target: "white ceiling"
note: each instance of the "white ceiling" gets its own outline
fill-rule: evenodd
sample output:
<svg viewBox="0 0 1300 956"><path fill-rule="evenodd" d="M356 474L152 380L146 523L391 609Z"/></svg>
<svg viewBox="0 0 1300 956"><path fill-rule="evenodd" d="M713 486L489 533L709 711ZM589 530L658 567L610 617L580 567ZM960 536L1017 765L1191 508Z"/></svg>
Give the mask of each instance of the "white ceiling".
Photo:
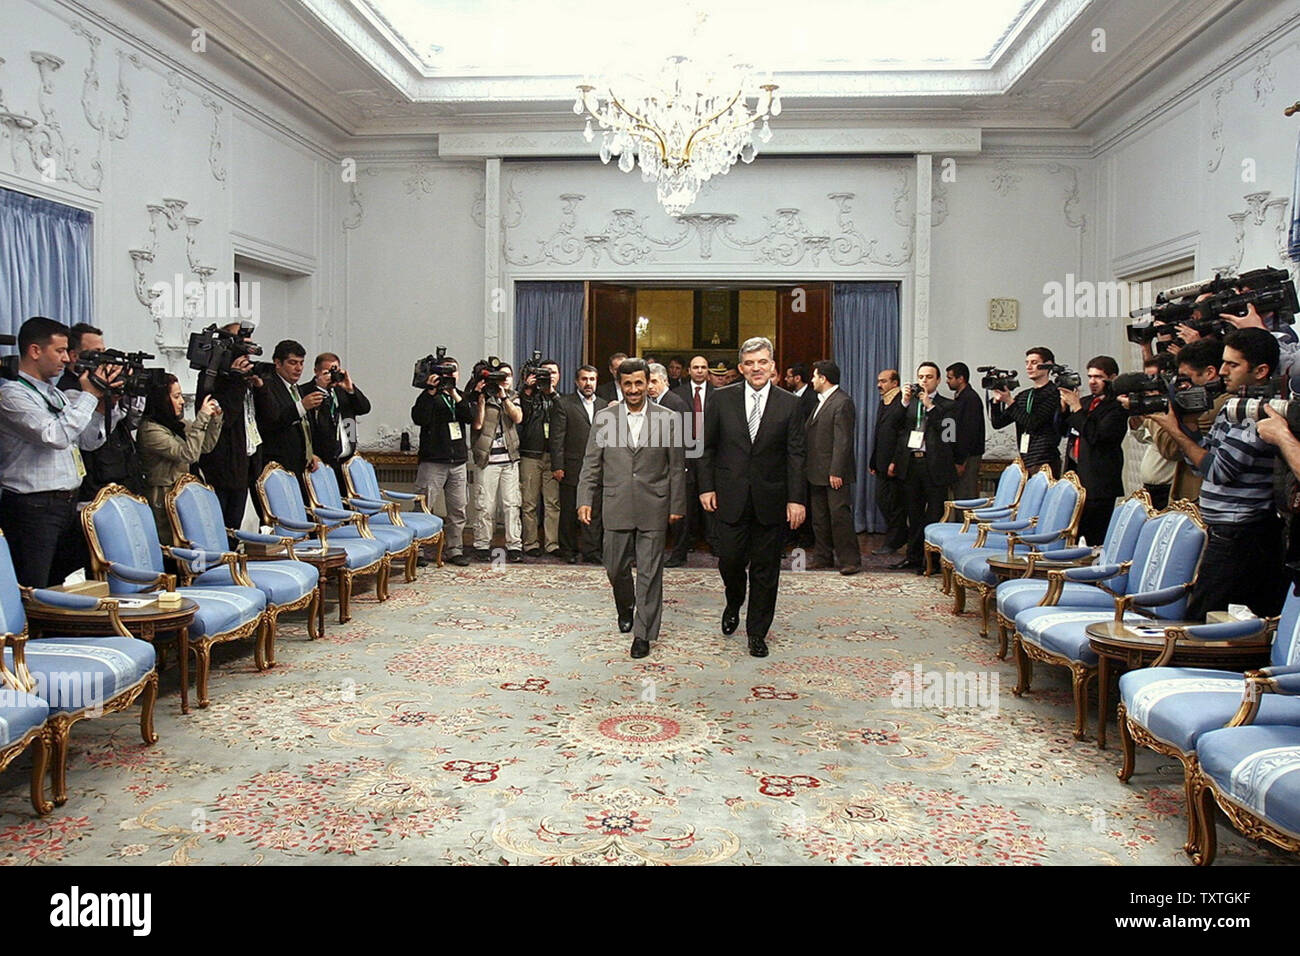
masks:
<svg viewBox="0 0 1300 956"><path fill-rule="evenodd" d="M729 48L779 83L785 110L774 129L920 125L1007 130L1076 131L1145 75L1176 60L1179 49L1233 7L1255 7L1261 0L798 0L709 0L699 40L707 50ZM644 58L666 58L691 36L694 20L684 0L620 6L596 0L155 0L153 9L199 27L300 106L351 136L397 138L453 132L581 130L572 112L575 85L585 77Z"/></svg>

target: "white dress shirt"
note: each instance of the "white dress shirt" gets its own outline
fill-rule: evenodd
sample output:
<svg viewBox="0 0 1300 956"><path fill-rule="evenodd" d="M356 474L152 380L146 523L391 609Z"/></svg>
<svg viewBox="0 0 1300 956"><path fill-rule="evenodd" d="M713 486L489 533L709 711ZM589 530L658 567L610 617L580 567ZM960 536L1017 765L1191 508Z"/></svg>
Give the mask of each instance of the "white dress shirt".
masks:
<svg viewBox="0 0 1300 956"><path fill-rule="evenodd" d="M839 385L829 385L824 391L818 394L818 403L810 419L810 421L816 417L824 403L829 398L832 393L838 389Z"/></svg>

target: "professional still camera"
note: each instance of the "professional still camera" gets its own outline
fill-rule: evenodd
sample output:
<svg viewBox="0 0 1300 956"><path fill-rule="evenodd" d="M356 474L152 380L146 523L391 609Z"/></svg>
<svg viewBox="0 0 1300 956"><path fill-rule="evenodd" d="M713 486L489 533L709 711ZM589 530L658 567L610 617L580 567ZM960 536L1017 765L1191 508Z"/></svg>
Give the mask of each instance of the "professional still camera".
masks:
<svg viewBox="0 0 1300 956"><path fill-rule="evenodd" d="M541 391L549 391L552 384L552 374L550 368L542 365L542 351L534 350L529 360L524 365L521 371L521 381L527 379L529 375L535 375L535 387Z"/></svg>
<svg viewBox="0 0 1300 956"><path fill-rule="evenodd" d="M417 388L424 389L428 387L428 378L432 375L439 375L439 382L436 387L440 390L448 390L453 389L455 384L451 377L455 375L458 370L456 365L445 361L447 349L443 346L438 346L435 354L428 355L418 360L415 364L412 385Z"/></svg>
<svg viewBox="0 0 1300 956"><path fill-rule="evenodd" d="M210 391L216 375L239 375L232 367L234 361L241 357L262 355L262 348L251 340L251 329L242 328L233 334L213 324L201 331L190 333L186 356L191 368L204 374L204 387ZM255 369L244 374L265 374L265 370L260 372Z"/></svg>
<svg viewBox="0 0 1300 956"><path fill-rule="evenodd" d="M1014 370L1000 369L993 366L983 366L976 369L984 374L980 384L982 388L989 391L1007 390L1013 392L1019 389L1018 372Z"/></svg>
<svg viewBox="0 0 1300 956"><path fill-rule="evenodd" d="M483 394L489 397L500 397L503 393L503 387L509 373L499 358L495 356L490 356L485 359L479 360L473 367L470 378L471 389L480 381L485 382Z"/></svg>
<svg viewBox="0 0 1300 956"><path fill-rule="evenodd" d="M87 350L79 352L77 360L71 367L72 374L79 376L83 372L89 372L94 383L101 388L109 389L118 394L140 397L144 397L152 390L164 386L168 372L162 367L145 367L144 363L155 358L153 354L140 351L128 353L115 349L98 350ZM111 384L99 375L99 369L105 366L118 366L122 370L119 379Z"/></svg>

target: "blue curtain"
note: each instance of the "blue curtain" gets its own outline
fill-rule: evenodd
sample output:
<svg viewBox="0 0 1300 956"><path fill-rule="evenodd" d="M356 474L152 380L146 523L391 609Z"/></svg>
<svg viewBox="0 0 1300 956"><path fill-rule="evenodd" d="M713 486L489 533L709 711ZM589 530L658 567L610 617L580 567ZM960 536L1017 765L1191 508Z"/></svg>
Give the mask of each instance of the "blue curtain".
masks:
<svg viewBox="0 0 1300 956"><path fill-rule="evenodd" d="M874 379L882 369L897 368L899 357L899 285L892 282L867 282L863 283L836 283L833 288L833 353L841 371L841 387L850 394L857 409L858 425L855 441L857 469L854 493L855 528L859 532L879 533L885 531L885 522L875 503L875 479L868 474L868 458L874 436L876 411L879 401Z"/></svg>
<svg viewBox="0 0 1300 956"><path fill-rule="evenodd" d="M582 282L518 282L515 288L515 329L516 383L520 380L519 370L535 350L541 351L543 357L559 362L561 379L556 385L557 392L573 391L572 383L577 369L582 363L584 287Z"/></svg>
<svg viewBox="0 0 1300 956"><path fill-rule="evenodd" d="M92 321L92 215L88 212L5 189L0 188L0 332L15 334L23 322L34 315L44 315L68 325Z"/></svg>

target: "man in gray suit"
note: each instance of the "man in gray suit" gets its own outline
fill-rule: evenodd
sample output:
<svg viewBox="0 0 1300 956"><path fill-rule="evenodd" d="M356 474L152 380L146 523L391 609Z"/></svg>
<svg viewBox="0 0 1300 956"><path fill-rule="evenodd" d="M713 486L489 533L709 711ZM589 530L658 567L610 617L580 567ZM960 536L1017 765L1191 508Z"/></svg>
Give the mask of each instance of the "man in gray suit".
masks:
<svg viewBox="0 0 1300 956"><path fill-rule="evenodd" d="M831 567L833 561L846 576L861 571L861 555L854 523L851 487L856 475L854 444L856 411L852 398L840 388L840 369L834 361L824 360L813 364L811 388L819 399L806 424L806 474L810 487L810 502L814 529L815 555L812 567Z"/></svg>
<svg viewBox="0 0 1300 956"><path fill-rule="evenodd" d="M578 486L578 519L589 524L598 487L602 490L603 553L607 575L612 585L621 633L634 631L631 658L647 657L651 642L658 637L661 622L664 551L668 525L679 520L686 511L683 426L682 417L648 400L648 369L643 359L626 359L617 372L624 401L597 411L592 425ZM638 569L634 587L631 567L634 557Z"/></svg>

